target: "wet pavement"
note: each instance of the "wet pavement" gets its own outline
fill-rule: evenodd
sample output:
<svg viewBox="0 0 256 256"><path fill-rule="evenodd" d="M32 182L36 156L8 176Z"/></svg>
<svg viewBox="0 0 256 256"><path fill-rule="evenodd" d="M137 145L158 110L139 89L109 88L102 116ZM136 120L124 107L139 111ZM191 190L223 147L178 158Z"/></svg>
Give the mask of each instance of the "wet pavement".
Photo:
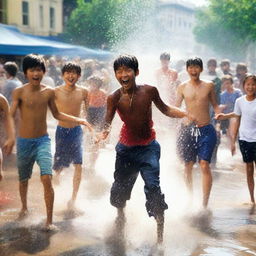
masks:
<svg viewBox="0 0 256 256"><path fill-rule="evenodd" d="M131 199L127 204L124 225L116 219L116 212L109 202L109 192L113 178L113 173L115 156L113 139L101 150L93 171L88 169L86 165L77 203L78 212L74 213L67 210L67 203L72 193L72 179L73 171L72 167L64 171L61 177L61 184L55 187L54 223L60 230L56 232L46 232L42 230L45 219L45 208L43 198L43 190L39 176L38 168L36 167L29 184L28 205L30 212L28 218L22 221L16 221L20 207L18 190L17 174L14 155L8 159L4 174L4 179L0 184L0 189L6 200L0 208L0 256L20 255L81 256L171 256L228 256L235 255L239 256L256 255L256 211L252 206L243 203L249 200L245 175L240 153L232 158L224 140L218 153L218 161L217 168L213 170L213 186L209 206L210 211L202 211L200 207L201 201L201 178L200 171L195 166L194 175L194 193L193 198L187 194L183 180L182 171L182 165L178 160L175 153L175 140L166 129L159 128L159 135L158 140L162 146L161 167L161 185L170 209L166 210L166 220L163 246L160 248L156 247L156 225L154 219L148 217L145 208L145 199L142 179L139 177L135 185ZM89 154L85 153L85 159Z"/></svg>

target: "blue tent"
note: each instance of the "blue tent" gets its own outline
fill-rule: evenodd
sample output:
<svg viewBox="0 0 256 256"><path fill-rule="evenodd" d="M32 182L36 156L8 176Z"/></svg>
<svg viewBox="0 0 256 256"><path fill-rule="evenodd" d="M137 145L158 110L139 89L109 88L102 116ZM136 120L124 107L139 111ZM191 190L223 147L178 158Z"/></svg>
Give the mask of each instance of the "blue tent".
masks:
<svg viewBox="0 0 256 256"><path fill-rule="evenodd" d="M22 33L16 27L2 24L0 24L0 55L19 55L23 56L32 53L46 55L51 55L74 56L78 56L84 58L90 58L105 59L111 57L112 55L111 53L106 51L100 50L95 50L80 46L74 45L69 44L56 41L44 39L41 37L34 36Z"/></svg>

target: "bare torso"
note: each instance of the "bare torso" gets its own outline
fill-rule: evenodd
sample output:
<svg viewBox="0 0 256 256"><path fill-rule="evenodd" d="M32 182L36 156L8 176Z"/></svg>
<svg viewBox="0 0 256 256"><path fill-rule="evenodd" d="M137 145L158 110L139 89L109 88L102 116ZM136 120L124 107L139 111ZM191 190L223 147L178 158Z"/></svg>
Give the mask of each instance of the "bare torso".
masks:
<svg viewBox="0 0 256 256"><path fill-rule="evenodd" d="M133 138L136 140L149 138L151 134L152 109L152 102L154 99L154 90L152 86L145 85L143 86L137 86L132 95L122 93L121 89L115 91L113 95L111 95L114 106L120 115L121 119L125 124L127 128L132 134Z"/></svg>
<svg viewBox="0 0 256 256"><path fill-rule="evenodd" d="M46 120L47 110L50 100L54 99L54 90L41 84L39 90L34 90L27 84L22 87L16 89L15 97L18 102L18 106L20 111L21 118L19 128L19 136L23 138L37 138L47 134L47 127Z"/></svg>
<svg viewBox="0 0 256 256"><path fill-rule="evenodd" d="M189 81L184 83L179 86L178 91L178 97L177 102L178 100L177 106L180 106L182 99L184 99L187 111L195 117L196 117L196 121L197 125L202 126L206 125L210 123L210 119L209 108L211 102L215 107L216 102L213 85L211 82L206 82L201 80L199 84L193 84Z"/></svg>
<svg viewBox="0 0 256 256"><path fill-rule="evenodd" d="M72 90L66 90L65 86L60 86L55 89L55 100L57 107L60 112L74 116L79 117L81 113L81 110L83 106L87 107L88 95L88 94L87 90L81 87L75 86L76 87ZM59 121L59 125L66 128L71 128L77 126L77 123L66 122L64 121Z"/></svg>

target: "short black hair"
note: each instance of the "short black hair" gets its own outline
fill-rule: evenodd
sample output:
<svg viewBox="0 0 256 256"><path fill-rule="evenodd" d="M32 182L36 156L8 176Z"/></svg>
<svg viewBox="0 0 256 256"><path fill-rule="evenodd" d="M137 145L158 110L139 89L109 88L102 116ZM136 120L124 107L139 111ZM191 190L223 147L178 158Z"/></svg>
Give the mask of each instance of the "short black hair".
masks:
<svg viewBox="0 0 256 256"><path fill-rule="evenodd" d="M81 69L80 65L79 65L74 62L67 62L67 64L66 62L62 68L62 74L64 74L66 72L74 71L79 75L81 75Z"/></svg>
<svg viewBox="0 0 256 256"><path fill-rule="evenodd" d="M15 77L18 71L18 67L16 63L14 62L6 62L3 67L4 69L10 76Z"/></svg>
<svg viewBox="0 0 256 256"><path fill-rule="evenodd" d="M164 53L161 53L160 58L160 60L170 60L170 53L166 52L162 52Z"/></svg>
<svg viewBox="0 0 256 256"><path fill-rule="evenodd" d="M197 57L195 57L188 59L186 62L186 68L188 68L190 66L199 66L202 70L203 68L203 62L201 58Z"/></svg>
<svg viewBox="0 0 256 256"><path fill-rule="evenodd" d="M46 70L45 63L45 62L42 56L34 54L28 54L30 55L26 55L23 60L23 71L25 75L28 69L33 68L39 67L43 70L44 74Z"/></svg>
<svg viewBox="0 0 256 256"><path fill-rule="evenodd" d="M116 71L119 67L124 66L131 68L136 72L138 71L138 61L136 57L132 55L121 55L115 59L113 66L115 73Z"/></svg>

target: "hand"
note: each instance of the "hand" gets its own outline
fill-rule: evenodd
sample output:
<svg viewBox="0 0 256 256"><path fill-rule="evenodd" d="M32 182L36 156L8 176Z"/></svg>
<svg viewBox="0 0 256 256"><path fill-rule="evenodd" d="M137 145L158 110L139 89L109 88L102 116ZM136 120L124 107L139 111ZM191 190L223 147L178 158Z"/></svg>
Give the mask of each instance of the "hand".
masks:
<svg viewBox="0 0 256 256"><path fill-rule="evenodd" d="M214 118L217 120L224 120L225 118L225 114L223 113L218 113L220 114L216 114Z"/></svg>
<svg viewBox="0 0 256 256"><path fill-rule="evenodd" d="M79 119L78 122L81 126L82 125L86 126L89 130L91 132L95 131L94 130L91 125L92 124L90 124L84 119Z"/></svg>
<svg viewBox="0 0 256 256"><path fill-rule="evenodd" d="M196 123L196 119L197 120L195 116L194 115L187 112L186 115L187 119L192 122Z"/></svg>
<svg viewBox="0 0 256 256"><path fill-rule="evenodd" d="M231 151L232 157L236 152L236 147L235 142L231 142Z"/></svg>
<svg viewBox="0 0 256 256"><path fill-rule="evenodd" d="M12 148L13 148L15 142L14 139L7 139L5 143L4 142L3 151L6 155L8 155L12 152Z"/></svg>
<svg viewBox="0 0 256 256"><path fill-rule="evenodd" d="M109 133L109 131L104 131L100 133L95 136L95 138L94 143L97 144L101 141L106 139Z"/></svg>

